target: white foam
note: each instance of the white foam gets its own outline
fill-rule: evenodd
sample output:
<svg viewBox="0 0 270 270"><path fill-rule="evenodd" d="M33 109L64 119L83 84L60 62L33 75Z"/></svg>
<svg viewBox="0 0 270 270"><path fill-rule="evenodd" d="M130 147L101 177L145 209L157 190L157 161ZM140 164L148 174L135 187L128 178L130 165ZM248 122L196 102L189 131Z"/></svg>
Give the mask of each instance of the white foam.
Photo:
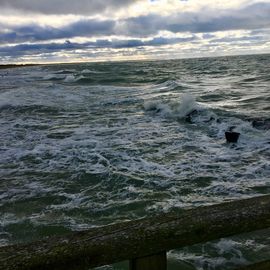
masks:
<svg viewBox="0 0 270 270"><path fill-rule="evenodd" d="M101 74L105 72L103 72L95 70L85 69L81 71L81 74Z"/></svg>
<svg viewBox="0 0 270 270"><path fill-rule="evenodd" d="M56 74L49 74L43 77L44 80L52 80L63 79L66 77L64 75Z"/></svg>
<svg viewBox="0 0 270 270"><path fill-rule="evenodd" d="M180 101L169 101L168 103L164 103L158 100L154 100L146 101L144 104L144 109L147 111L153 111L167 117L179 119L186 117L188 114L195 110L199 108L198 104L195 101L194 97L191 95L187 94L183 94L181 97Z"/></svg>
<svg viewBox="0 0 270 270"><path fill-rule="evenodd" d="M76 77L73 75L67 75L64 80L66 82L75 82L76 81Z"/></svg>
<svg viewBox="0 0 270 270"><path fill-rule="evenodd" d="M15 224L21 221L17 216L16 218L16 215L12 213L3 213L5 214L1 215L0 224L1 227L3 227L13 224Z"/></svg>
<svg viewBox="0 0 270 270"><path fill-rule="evenodd" d="M85 69L81 71L81 74L86 74L91 73L91 70L87 69Z"/></svg>
<svg viewBox="0 0 270 270"><path fill-rule="evenodd" d="M73 83L71 82L76 82L80 80L87 78L82 75L78 76L72 75L67 75L64 80L64 82Z"/></svg>
<svg viewBox="0 0 270 270"><path fill-rule="evenodd" d="M192 252L192 248L185 248L177 253L173 251L168 253L168 258L178 261L182 261L190 263L195 266L197 270L214 269L231 269L232 265L236 267L240 265L248 264L249 261L246 259L240 250L242 243L240 243L230 239L222 239L216 243L208 243L200 245L197 245L197 252L195 253Z"/></svg>
<svg viewBox="0 0 270 270"><path fill-rule="evenodd" d="M185 117L188 113L190 113L194 110L198 108L198 106L195 101L195 99L192 95L188 94L184 94L181 96L181 100L180 103L176 102L173 104L172 105L173 110L174 114L176 114L177 117L181 118Z"/></svg>

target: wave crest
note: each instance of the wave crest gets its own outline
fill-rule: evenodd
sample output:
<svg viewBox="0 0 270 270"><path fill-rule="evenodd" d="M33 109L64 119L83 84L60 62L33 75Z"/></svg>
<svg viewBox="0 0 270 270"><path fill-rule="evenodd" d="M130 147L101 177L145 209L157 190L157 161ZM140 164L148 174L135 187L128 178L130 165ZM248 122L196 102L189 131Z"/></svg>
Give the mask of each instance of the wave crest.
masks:
<svg viewBox="0 0 270 270"><path fill-rule="evenodd" d="M196 103L195 99L192 95L188 94L183 94L180 101L169 102L168 104L157 101L152 100L144 103L144 109L147 111L152 111L156 113L160 113L166 117L178 118L179 119L186 117L186 116L199 108L198 104Z"/></svg>

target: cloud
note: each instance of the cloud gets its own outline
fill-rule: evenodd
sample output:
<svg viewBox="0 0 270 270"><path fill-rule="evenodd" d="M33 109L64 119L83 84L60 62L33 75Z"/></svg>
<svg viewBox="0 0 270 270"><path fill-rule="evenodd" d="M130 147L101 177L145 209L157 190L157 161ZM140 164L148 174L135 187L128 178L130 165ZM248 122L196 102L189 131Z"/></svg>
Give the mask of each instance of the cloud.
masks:
<svg viewBox="0 0 270 270"><path fill-rule="evenodd" d="M0 0L0 6L4 9L10 9L22 11L39 13L46 14L93 14L101 12L108 10L114 10L125 7L139 0L108 0L104 1L100 0L101 1L95 0L48 0L44 1L34 0Z"/></svg>
<svg viewBox="0 0 270 270"><path fill-rule="evenodd" d="M115 39L114 40L100 39L92 42L78 43L68 41L68 40L62 43L47 43L27 44L23 44L12 46L4 46L0 47L0 56L6 56L11 55L15 56L26 55L30 55L42 53L56 52L61 51L84 50L90 50L102 48L118 49L127 48L131 48L151 46L156 46L169 45L194 41L198 38L195 36L189 36L191 37L179 38L168 38L158 37L148 40L143 41L139 39L131 39L127 40Z"/></svg>
<svg viewBox="0 0 270 270"><path fill-rule="evenodd" d="M216 44L225 43L230 43L243 42L247 42L251 43L256 42L263 42L265 41L265 37L261 35L257 35L255 36L250 36L232 37L226 37L213 39L208 42L213 43L218 43Z"/></svg>
<svg viewBox="0 0 270 270"><path fill-rule="evenodd" d="M43 41L57 39L65 39L80 36L89 37L98 36L111 35L114 31L115 22L110 20L84 19L78 21L59 28L48 26L42 26L34 24L27 25L23 26L16 26L11 30L5 33L0 34L0 43L13 43L26 42Z"/></svg>
<svg viewBox="0 0 270 270"><path fill-rule="evenodd" d="M158 14L151 14L127 19L122 22L122 34L130 34L139 36L143 36L151 34L155 34L159 31L164 30L176 33L183 32L202 33L206 33L220 31L235 30L244 29L248 30L253 29L270 28L270 3L256 3L240 9L218 10L206 9L198 13L196 12L183 12L171 14L170 16L161 16Z"/></svg>
<svg viewBox="0 0 270 270"><path fill-rule="evenodd" d="M39 25L34 23L22 26L6 26L7 30L0 35L0 43L10 43L42 41L60 39L69 39L75 37L121 36L141 38L145 38L157 35L162 31L168 31L174 33L188 32L193 33L208 33L220 31L237 30L243 29L250 30L270 28L270 3L256 3L240 9L215 11L210 8L199 13L191 12L186 12L174 13L169 16L162 16L158 14L150 14L142 16L128 18L119 20L107 19L102 20L85 18L59 27Z"/></svg>
<svg viewBox="0 0 270 270"><path fill-rule="evenodd" d="M105 55L116 54L121 51L126 55L135 55L143 51L151 55L175 52L179 54L186 52L193 56L192 50L196 52L202 51L209 52L240 50L245 47L250 47L267 49L269 45L270 33L270 0L253 0L249 2L245 0L227 1L218 1L212 5L205 5L213 1L209 0L200 1L196 0L183 1L173 0L157 0L153 2L146 0L109 0L105 1L87 0L48 0L44 1L30 0L0 0L0 59L23 59L24 55L28 59L44 59L48 56L61 55L76 55L77 57L91 55L101 57Z"/></svg>

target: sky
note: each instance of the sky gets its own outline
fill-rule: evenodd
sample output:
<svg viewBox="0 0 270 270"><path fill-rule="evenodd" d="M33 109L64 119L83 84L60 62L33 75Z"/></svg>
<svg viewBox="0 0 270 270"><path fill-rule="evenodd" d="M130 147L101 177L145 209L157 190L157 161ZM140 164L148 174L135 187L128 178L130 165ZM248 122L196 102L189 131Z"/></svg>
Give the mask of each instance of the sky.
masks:
<svg viewBox="0 0 270 270"><path fill-rule="evenodd" d="M270 53L270 0L148 0L0 0L0 64L15 63L45 63L68 62L105 61L155 59L172 59L194 57L265 53Z"/></svg>

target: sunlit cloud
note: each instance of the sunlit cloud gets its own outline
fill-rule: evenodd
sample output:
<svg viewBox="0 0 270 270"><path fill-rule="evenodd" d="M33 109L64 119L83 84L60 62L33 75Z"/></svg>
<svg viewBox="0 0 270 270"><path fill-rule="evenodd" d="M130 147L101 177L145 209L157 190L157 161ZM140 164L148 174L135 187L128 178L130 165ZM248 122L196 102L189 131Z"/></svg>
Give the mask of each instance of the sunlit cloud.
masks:
<svg viewBox="0 0 270 270"><path fill-rule="evenodd" d="M270 1L242 0L231 1L193 0L136 0L111 0L105 1L83 0L53 0L42 1L26 0L0 0L0 58L1 62L28 61L50 61L103 60L109 57L116 59L147 58L155 58L188 57L202 54L208 56L243 53L270 52L269 46L270 34Z"/></svg>

